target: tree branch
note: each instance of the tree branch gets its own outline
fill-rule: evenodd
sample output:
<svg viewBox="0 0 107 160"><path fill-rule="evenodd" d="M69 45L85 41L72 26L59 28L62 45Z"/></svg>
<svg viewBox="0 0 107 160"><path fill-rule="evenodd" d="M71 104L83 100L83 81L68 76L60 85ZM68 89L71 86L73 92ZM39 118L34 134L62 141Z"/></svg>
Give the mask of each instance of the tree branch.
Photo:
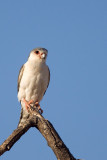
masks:
<svg viewBox="0 0 107 160"><path fill-rule="evenodd" d="M29 110L29 115L24 123L22 123L20 122L16 130L14 130L12 134L4 141L0 147L0 156L5 152L10 150L13 145L20 139L20 137L28 131L30 127L36 127L44 137L47 141L49 147L51 147L51 148L55 154L57 158L57 160L76 160L70 152L69 150L64 143L60 137L57 132L54 128L53 125L40 114L35 107L30 107L33 109Z"/></svg>
<svg viewBox="0 0 107 160"><path fill-rule="evenodd" d="M31 127L29 123L27 121L26 124L23 126L21 126L14 130L12 134L4 141L0 147L0 156L5 152L10 150L11 148L15 143L16 142L18 141L23 134L25 134L25 132L27 132L30 127Z"/></svg>

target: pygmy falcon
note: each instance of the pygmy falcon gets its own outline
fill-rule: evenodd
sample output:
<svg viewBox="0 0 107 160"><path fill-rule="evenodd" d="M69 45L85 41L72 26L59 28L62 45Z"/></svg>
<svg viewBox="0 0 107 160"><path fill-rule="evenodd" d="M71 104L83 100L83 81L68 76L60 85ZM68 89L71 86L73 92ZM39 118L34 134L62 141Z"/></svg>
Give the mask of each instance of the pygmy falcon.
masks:
<svg viewBox="0 0 107 160"><path fill-rule="evenodd" d="M44 48L36 48L31 51L27 61L21 68L19 73L18 80L18 99L20 102L22 107L21 114L25 113L24 114L26 115L29 109L31 104L35 104L41 112L42 114L43 110L40 107L39 103L43 97L49 84L50 78L50 72L48 66L46 65L46 61L48 52L49 51ZM21 117L23 116L22 114Z"/></svg>

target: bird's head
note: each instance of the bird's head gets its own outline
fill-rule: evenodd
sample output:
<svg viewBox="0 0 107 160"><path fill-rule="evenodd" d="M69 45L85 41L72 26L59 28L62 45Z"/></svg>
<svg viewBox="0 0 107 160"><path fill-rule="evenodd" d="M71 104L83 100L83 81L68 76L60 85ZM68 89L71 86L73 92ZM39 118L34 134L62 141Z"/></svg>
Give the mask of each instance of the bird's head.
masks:
<svg viewBox="0 0 107 160"><path fill-rule="evenodd" d="M29 59L32 60L40 62L45 62L47 57L48 52L49 51L44 48L36 48L34 49L30 52Z"/></svg>

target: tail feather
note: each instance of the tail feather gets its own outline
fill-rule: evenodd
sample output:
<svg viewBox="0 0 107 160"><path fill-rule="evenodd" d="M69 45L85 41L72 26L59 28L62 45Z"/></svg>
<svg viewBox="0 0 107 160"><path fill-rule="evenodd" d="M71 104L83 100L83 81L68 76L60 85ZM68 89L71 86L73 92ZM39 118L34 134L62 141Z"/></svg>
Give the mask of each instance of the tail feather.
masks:
<svg viewBox="0 0 107 160"><path fill-rule="evenodd" d="M22 101L21 104L21 111L19 123L18 122L18 127L21 126L24 122L25 124L25 122L27 119L29 115L28 111L27 111L24 103Z"/></svg>
<svg viewBox="0 0 107 160"><path fill-rule="evenodd" d="M20 119L19 118L18 128L20 126L22 118L23 118L23 108L21 108Z"/></svg>

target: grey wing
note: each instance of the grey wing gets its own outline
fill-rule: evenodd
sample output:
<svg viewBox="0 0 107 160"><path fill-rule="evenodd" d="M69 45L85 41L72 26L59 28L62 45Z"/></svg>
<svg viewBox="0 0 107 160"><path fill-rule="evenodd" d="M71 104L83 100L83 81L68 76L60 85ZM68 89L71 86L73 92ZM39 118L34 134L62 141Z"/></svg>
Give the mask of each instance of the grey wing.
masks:
<svg viewBox="0 0 107 160"><path fill-rule="evenodd" d="M19 73L17 86L17 93L19 90L20 84L22 77L24 69L24 65L23 65L20 70Z"/></svg>
<svg viewBox="0 0 107 160"><path fill-rule="evenodd" d="M47 87L44 93L45 94L47 89L49 85L50 79L50 71L48 67L48 82Z"/></svg>

